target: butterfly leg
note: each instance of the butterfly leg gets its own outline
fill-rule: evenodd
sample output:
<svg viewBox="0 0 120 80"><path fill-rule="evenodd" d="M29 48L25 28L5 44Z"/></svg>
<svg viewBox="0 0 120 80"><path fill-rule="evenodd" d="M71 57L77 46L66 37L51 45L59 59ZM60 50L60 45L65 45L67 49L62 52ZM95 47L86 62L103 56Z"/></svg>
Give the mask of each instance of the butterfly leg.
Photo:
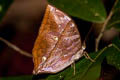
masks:
<svg viewBox="0 0 120 80"><path fill-rule="evenodd" d="M86 45L84 41L83 44L82 48L83 52L83 56L84 55L87 60L88 58L91 62L95 62L89 55L86 51L84 51L86 47Z"/></svg>
<svg viewBox="0 0 120 80"><path fill-rule="evenodd" d="M71 69L73 67L74 72L73 73L74 76L76 72L75 70L76 68L75 67L75 63L74 61L71 65Z"/></svg>
<svg viewBox="0 0 120 80"><path fill-rule="evenodd" d="M95 62L89 55L85 50L83 54L84 55L87 60L88 58L91 62Z"/></svg>

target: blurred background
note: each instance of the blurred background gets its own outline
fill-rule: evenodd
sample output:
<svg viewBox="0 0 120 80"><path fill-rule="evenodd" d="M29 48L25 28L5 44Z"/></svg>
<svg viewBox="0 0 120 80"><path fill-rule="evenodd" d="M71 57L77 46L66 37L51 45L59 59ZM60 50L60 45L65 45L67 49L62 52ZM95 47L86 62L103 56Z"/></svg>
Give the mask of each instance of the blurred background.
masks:
<svg viewBox="0 0 120 80"><path fill-rule="evenodd" d="M30 53L32 53L32 49L34 44L35 39L37 35L39 27L41 23L42 18L44 13L45 8L47 4L45 0L14 0L10 7L9 8L7 12L0 23L0 36L12 43L24 50ZM33 62L32 58L27 57L20 54L12 49L6 45L4 43L0 42L0 77L11 76L23 75L27 75L32 74L33 66Z"/></svg>

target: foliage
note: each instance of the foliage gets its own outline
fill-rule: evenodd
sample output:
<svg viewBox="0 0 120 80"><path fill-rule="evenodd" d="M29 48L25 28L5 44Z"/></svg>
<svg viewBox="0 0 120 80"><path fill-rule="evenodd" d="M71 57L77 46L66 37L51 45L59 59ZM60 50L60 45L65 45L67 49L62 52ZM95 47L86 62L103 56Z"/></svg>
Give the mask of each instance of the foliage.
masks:
<svg viewBox="0 0 120 80"><path fill-rule="evenodd" d="M120 56L120 41L118 37L116 37L113 41L113 42L116 46L115 47L117 48L112 48L114 49L110 52L112 53L107 56L107 60L108 64L110 64L114 66L118 69L120 70L120 58L119 60Z"/></svg>

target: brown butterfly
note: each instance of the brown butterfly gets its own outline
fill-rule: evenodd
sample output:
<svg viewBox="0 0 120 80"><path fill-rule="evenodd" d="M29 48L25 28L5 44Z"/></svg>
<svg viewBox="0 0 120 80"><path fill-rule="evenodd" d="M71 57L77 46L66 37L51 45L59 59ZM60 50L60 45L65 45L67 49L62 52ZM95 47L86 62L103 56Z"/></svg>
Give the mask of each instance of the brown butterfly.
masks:
<svg viewBox="0 0 120 80"><path fill-rule="evenodd" d="M77 28L77 27L74 22L69 16L58 9L50 5L48 5L46 9L46 10L41 27L40 27L38 36L35 42L33 50L33 57L34 65L34 69L33 73L35 74L46 73L56 73L62 70L70 65L83 56L83 52L85 48L86 47L82 47L81 41L80 34Z"/></svg>

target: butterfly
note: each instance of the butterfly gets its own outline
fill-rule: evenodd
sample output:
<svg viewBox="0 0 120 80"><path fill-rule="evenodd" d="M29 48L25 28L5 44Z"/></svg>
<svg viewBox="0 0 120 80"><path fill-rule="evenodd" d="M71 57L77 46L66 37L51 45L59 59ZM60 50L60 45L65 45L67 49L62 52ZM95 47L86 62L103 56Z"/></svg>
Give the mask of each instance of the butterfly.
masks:
<svg viewBox="0 0 120 80"><path fill-rule="evenodd" d="M48 5L46 9L44 17L41 25L39 31L36 41L35 41L32 53L33 53L34 68L33 72L34 74L51 73L56 73L61 71L82 57L85 49L85 46L82 46L80 34L75 23L74 22L69 16L60 10L51 5Z"/></svg>

